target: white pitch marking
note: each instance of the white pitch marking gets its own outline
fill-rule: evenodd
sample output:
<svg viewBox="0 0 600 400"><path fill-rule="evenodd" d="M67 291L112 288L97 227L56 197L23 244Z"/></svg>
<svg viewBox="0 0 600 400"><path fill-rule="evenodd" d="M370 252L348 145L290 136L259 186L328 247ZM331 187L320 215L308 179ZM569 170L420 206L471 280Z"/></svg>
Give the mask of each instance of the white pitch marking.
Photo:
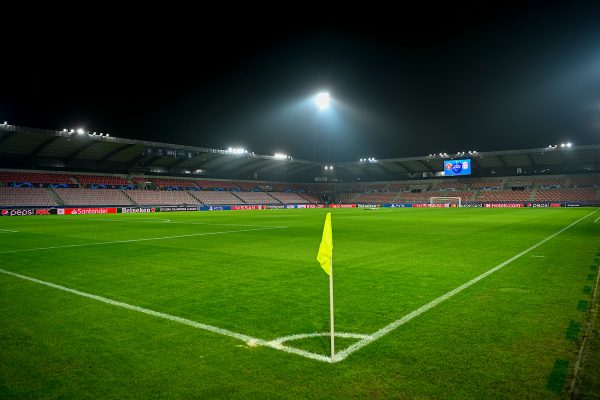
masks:
<svg viewBox="0 0 600 400"><path fill-rule="evenodd" d="M330 332L314 332L316 333L302 334L298 334L280 337L273 340L269 342L269 345L278 346L286 342L296 340L308 338L330 336ZM335 332L335 337L350 338L360 339L364 339L369 337L369 335L363 334L343 332Z"/></svg>
<svg viewBox="0 0 600 400"><path fill-rule="evenodd" d="M117 301L100 296L80 291L56 284L6 270L0 268L0 273L36 283L76 295L119 307L164 319L179 323L203 330L234 338L253 346L262 346L267 347L316 360L331 363L331 358L322 355L279 344L273 344L268 341L214 326L201 323L172 315Z"/></svg>
<svg viewBox="0 0 600 400"><path fill-rule="evenodd" d="M598 217L594 222L594 223L598 223L598 222L600 219L600 217Z"/></svg>
<svg viewBox="0 0 600 400"><path fill-rule="evenodd" d="M66 245L34 248L26 249L2 251L0 254L24 252L42 250L66 248L89 246L122 243L130 243L135 242L159 240L180 238L222 234L233 233L278 229L279 228L266 227L268 228L260 228L228 231L212 232L208 232L193 234L180 235L148 238L113 241Z"/></svg>
<svg viewBox="0 0 600 400"><path fill-rule="evenodd" d="M530 257L535 258L544 258L547 256L539 255L533 255Z"/></svg>
<svg viewBox="0 0 600 400"><path fill-rule="evenodd" d="M18 231L12 230L0 229L0 233L18 233Z"/></svg>
<svg viewBox="0 0 600 400"><path fill-rule="evenodd" d="M389 333L407 322L432 308L476 283L526 254L570 228L576 224L592 215L600 210L600 208L572 223L564 228L544 239L518 254L489 270L458 287L437 298L397 320L391 323L356 343L350 346L336 355L334 362L342 361L354 352Z"/></svg>

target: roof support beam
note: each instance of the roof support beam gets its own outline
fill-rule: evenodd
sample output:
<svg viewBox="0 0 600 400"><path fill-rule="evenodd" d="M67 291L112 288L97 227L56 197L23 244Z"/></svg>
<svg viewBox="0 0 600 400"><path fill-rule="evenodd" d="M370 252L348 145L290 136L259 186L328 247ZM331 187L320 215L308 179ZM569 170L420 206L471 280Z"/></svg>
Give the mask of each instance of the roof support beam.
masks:
<svg viewBox="0 0 600 400"><path fill-rule="evenodd" d="M54 142L61 138L60 136L54 136L45 140L41 143L32 151L30 155L34 157L36 156L44 149L49 145Z"/></svg>
<svg viewBox="0 0 600 400"><path fill-rule="evenodd" d="M101 158L98 162L99 165L102 164L107 161L111 158L125 150L134 146L136 145L134 144L126 144L122 146L115 149L111 151Z"/></svg>
<svg viewBox="0 0 600 400"><path fill-rule="evenodd" d="M95 140L86 143L81 146L74 151L65 158L65 162L68 164L78 155L86 149L91 147L100 143L101 142Z"/></svg>

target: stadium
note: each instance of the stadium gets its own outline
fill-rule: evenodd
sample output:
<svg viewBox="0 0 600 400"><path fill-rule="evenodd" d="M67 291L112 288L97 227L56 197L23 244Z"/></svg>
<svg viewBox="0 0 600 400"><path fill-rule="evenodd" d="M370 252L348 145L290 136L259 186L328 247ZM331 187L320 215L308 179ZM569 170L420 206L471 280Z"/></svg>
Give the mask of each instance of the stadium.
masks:
<svg viewBox="0 0 600 400"><path fill-rule="evenodd" d="M243 120L244 134L230 136L227 129L197 137L176 134L178 128L128 132L135 123L119 117L104 100L83 106L89 120L115 123L104 131L79 125L56 128L48 114L0 105L0 186L0 399L60 398L144 399L149 398L240 398L565 399L594 399L600 392L599 282L600 248L600 143L573 122L570 133L528 135L529 125L503 141L476 132L463 138L424 129L420 134L388 136L375 111L358 111L349 99L333 90L311 93L266 117L252 108L248 115L203 114L199 120ZM42 106L62 112L60 121L81 105L56 97ZM253 131L252 118L276 127L273 137ZM225 105L242 83L224 73L231 95L219 99ZM362 123L373 131L360 136L353 130ZM213 84L203 83L200 97L208 97ZM264 150L275 143L291 152ZM419 41L415 55L431 47ZM252 67L241 69L249 82ZM285 137L282 126L297 133ZM159 95L177 93L172 87ZM120 106L117 94L109 99Z"/></svg>

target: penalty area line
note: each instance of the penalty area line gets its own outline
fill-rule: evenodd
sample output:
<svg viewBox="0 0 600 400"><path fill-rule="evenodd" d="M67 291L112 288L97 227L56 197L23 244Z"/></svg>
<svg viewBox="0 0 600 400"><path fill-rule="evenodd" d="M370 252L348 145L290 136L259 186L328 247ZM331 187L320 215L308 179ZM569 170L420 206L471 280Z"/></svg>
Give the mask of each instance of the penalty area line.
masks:
<svg viewBox="0 0 600 400"><path fill-rule="evenodd" d="M244 342L249 346L262 346L289 353L324 362L331 363L332 361L329 357L284 345L280 342L268 341L226 329L202 323L165 313L152 310L88 293L73 289L67 287L28 276L23 275L0 268L0 273L39 284L73 294L79 296L122 308L175 322L202 330L230 337Z"/></svg>
<svg viewBox="0 0 600 400"><path fill-rule="evenodd" d="M401 318L389 324L365 338L357 342L335 355L335 362L342 361L351 354L386 335L407 322L427 311L471 286L533 250L567 230L581 221L596 213L599 210L595 210L544 239L525 250L458 287L452 290L424 305Z"/></svg>

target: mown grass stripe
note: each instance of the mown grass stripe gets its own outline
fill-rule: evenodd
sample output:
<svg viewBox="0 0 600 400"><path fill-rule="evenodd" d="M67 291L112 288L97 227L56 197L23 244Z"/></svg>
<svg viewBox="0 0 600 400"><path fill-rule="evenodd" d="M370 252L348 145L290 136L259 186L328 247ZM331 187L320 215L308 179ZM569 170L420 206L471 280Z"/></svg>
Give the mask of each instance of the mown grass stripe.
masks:
<svg viewBox="0 0 600 400"><path fill-rule="evenodd" d="M570 321L569 326L566 333L566 338L570 340L577 340L580 331L581 325L580 321L575 320L571 320L573 321Z"/></svg>
<svg viewBox="0 0 600 400"><path fill-rule="evenodd" d="M591 294L592 292L592 288L593 287L585 285L587 286L584 286L583 291L584 294Z"/></svg>
<svg viewBox="0 0 600 400"><path fill-rule="evenodd" d="M588 307L589 302L586 300L581 300L578 302L577 309L579 311L586 311Z"/></svg>
<svg viewBox="0 0 600 400"><path fill-rule="evenodd" d="M560 394L564 390L568 371L568 361L560 359L556 359L553 369L549 377L547 384L547 388L555 393Z"/></svg>

